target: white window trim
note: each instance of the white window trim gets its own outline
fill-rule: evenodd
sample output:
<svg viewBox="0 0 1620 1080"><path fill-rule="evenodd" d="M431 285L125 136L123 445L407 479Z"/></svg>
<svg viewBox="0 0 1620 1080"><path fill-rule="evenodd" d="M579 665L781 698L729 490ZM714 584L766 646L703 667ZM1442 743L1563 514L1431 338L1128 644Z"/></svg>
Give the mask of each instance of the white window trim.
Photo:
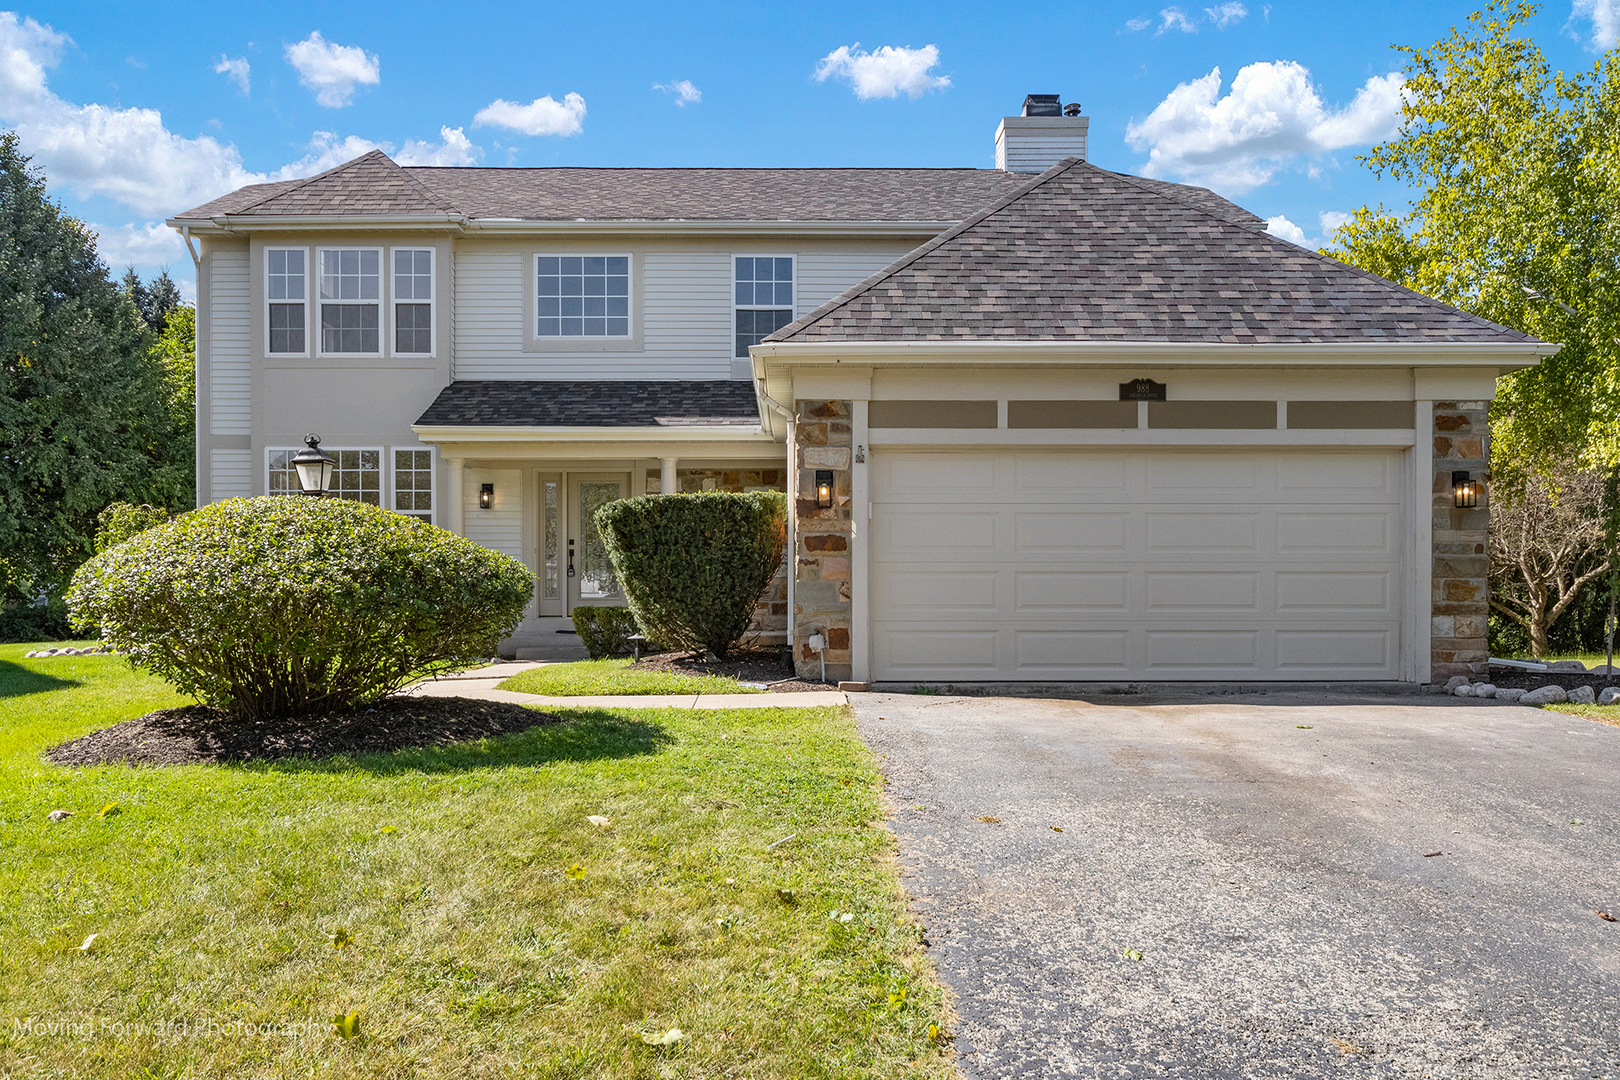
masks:
<svg viewBox="0 0 1620 1080"><path fill-rule="evenodd" d="M261 289L264 330L262 346L266 357L279 359L284 358L307 358L311 357L311 318L313 283L312 264L310 248L293 245L268 245L263 248ZM269 254L273 251L298 251L304 254L304 321L305 349L301 352L270 352L270 306L274 303L292 303L292 300L272 300L269 296L268 279L270 275L269 266Z"/></svg>
<svg viewBox="0 0 1620 1080"><path fill-rule="evenodd" d="M437 482L439 460L435 447L420 445L399 445L387 447L387 509L402 516L415 516L415 511L401 511L396 508L395 501L396 486L395 482L396 468L394 455L396 451L427 451L430 456L429 479L430 485L429 489L431 505L429 520L431 524L439 525L439 488Z"/></svg>
<svg viewBox="0 0 1620 1080"><path fill-rule="evenodd" d="M330 446L323 443L320 448L323 453L334 454L338 451L377 451L379 455L379 479L378 484L379 504L392 503L391 481L391 459L389 448L375 445L359 446ZM270 462L274 454L283 452L296 453L303 450L303 446L270 446L266 448L261 476L265 481L263 490L266 495L270 494L268 481Z"/></svg>
<svg viewBox="0 0 1620 1080"><path fill-rule="evenodd" d="M577 343L603 342L624 343L634 341L638 335L636 312L636 263L634 254L627 251L592 251L588 252L570 251L562 252L542 251L530 254L529 272L531 311L533 312L526 336L538 342L560 342ZM543 258L564 258L623 257L627 259L627 333L623 335L539 335L538 330L539 313L538 274L538 259Z"/></svg>
<svg viewBox="0 0 1620 1080"><path fill-rule="evenodd" d="M312 305L317 309L308 315L313 333L320 334L319 306L327 303L345 306L359 306L375 303L378 309L379 322L378 347L377 352L326 352L322 346L314 346L314 355L323 358L338 358L373 359L390 355L388 348L389 334L381 324L385 313L390 314L391 274L386 264L387 248L368 245L331 245L317 247L309 288L313 298ZM319 295L320 259L322 252L344 250L369 250L377 252L380 266L379 283L379 297L375 300L322 300Z"/></svg>
<svg viewBox="0 0 1620 1080"><path fill-rule="evenodd" d="M753 253L733 253L732 258L732 272L728 283L732 315L729 328L728 357L735 362L744 359L735 356L736 324L736 312L744 310L783 310L783 304L740 304L736 303L737 273L737 261L742 258L788 258L792 263L792 301L787 307L796 319L798 315L798 293L799 275L796 255L791 254Z"/></svg>
<svg viewBox="0 0 1620 1080"><path fill-rule="evenodd" d="M386 308L390 316L387 336L392 357L430 359L436 358L436 348L439 332L439 318L437 310L437 300L439 292L437 277L437 248L431 245L403 245L386 249L386 259L388 267L390 300ZM431 296L427 302L430 307L430 350L426 352L402 352L398 350L396 308L402 304L419 304L424 302L418 299L401 299L394 295L394 254L400 251L426 251L430 253L430 282Z"/></svg>

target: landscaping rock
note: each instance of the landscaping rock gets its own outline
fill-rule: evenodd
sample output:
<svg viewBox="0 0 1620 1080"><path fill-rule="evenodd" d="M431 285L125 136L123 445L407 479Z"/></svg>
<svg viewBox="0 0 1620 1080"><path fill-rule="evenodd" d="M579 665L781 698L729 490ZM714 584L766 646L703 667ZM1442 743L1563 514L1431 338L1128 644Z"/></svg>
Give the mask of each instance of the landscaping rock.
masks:
<svg viewBox="0 0 1620 1080"><path fill-rule="evenodd" d="M1488 699L1495 698L1497 694L1497 687L1489 683L1481 682L1473 684L1473 696Z"/></svg>
<svg viewBox="0 0 1620 1080"><path fill-rule="evenodd" d="M1582 685L1567 692L1567 701L1579 704L1591 704L1595 702L1596 694L1591 686Z"/></svg>
<svg viewBox="0 0 1620 1080"><path fill-rule="evenodd" d="M1510 702L1517 702L1521 700L1527 691L1520 688L1499 688L1496 692L1496 700Z"/></svg>
<svg viewBox="0 0 1620 1080"><path fill-rule="evenodd" d="M1547 685L1525 693L1520 699L1520 704L1537 706L1547 704L1562 703L1568 700L1568 695L1562 687L1554 685Z"/></svg>
<svg viewBox="0 0 1620 1080"><path fill-rule="evenodd" d="M1465 682L1452 689L1451 693L1455 696L1467 698L1475 696L1473 686Z"/></svg>
<svg viewBox="0 0 1620 1080"><path fill-rule="evenodd" d="M1586 673L1587 668L1581 661L1575 660L1548 661L1547 668L1548 672L1562 671Z"/></svg>
<svg viewBox="0 0 1620 1080"><path fill-rule="evenodd" d="M1611 687L1613 686L1602 689L1597 698L1597 703L1601 705L1610 705L1620 702L1620 687Z"/></svg>
<svg viewBox="0 0 1620 1080"><path fill-rule="evenodd" d="M1458 687L1471 684L1471 680L1465 676L1458 675L1450 677L1446 684L1446 691L1449 693L1454 692Z"/></svg>

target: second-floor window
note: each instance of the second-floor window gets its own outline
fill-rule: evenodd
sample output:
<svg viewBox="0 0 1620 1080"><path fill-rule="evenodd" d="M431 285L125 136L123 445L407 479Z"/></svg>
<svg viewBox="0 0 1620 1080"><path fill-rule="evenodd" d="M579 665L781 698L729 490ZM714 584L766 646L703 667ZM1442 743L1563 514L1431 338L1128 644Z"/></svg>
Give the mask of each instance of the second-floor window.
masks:
<svg viewBox="0 0 1620 1080"><path fill-rule="evenodd" d="M267 249L266 254L266 280L268 332L267 352L279 354L302 354L306 352L305 253L304 249Z"/></svg>
<svg viewBox="0 0 1620 1080"><path fill-rule="evenodd" d="M575 256L542 256L536 256L536 336L540 338L576 337L607 338L630 336L629 257L621 255Z"/></svg>
<svg viewBox="0 0 1620 1080"><path fill-rule="evenodd" d="M794 320L794 259L790 257L739 257L734 262L735 358L748 358L750 346Z"/></svg>
<svg viewBox="0 0 1620 1080"><path fill-rule="evenodd" d="M433 300L433 251L429 249L393 249L394 290L392 296L394 314L395 352L401 354L428 354L433 352L432 330Z"/></svg>
<svg viewBox="0 0 1620 1080"><path fill-rule="evenodd" d="M319 250L319 297L320 347L323 354L376 354L380 353L381 251L369 247Z"/></svg>

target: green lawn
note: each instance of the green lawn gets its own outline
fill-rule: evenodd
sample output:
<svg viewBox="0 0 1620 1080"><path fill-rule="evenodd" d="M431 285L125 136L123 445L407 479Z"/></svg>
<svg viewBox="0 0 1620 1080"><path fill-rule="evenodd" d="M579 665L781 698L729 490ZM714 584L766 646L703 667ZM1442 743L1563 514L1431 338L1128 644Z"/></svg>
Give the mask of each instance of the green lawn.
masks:
<svg viewBox="0 0 1620 1080"><path fill-rule="evenodd" d="M640 667L628 659L601 659L559 664L550 664L520 673L500 684L501 689L517 692L556 696L692 694L759 693L767 692L744 686L734 679L721 676L697 676Z"/></svg>
<svg viewBox="0 0 1620 1080"><path fill-rule="evenodd" d="M179 700L168 688L111 657L22 660L23 646L0 647L0 1077L783 1077L952 1076L951 1066L929 1037L929 1024L944 1021L944 998L903 909L888 831L880 826L879 778L846 713L832 708L725 712L571 710L568 723L477 744L351 759L225 767L60 769L41 760L48 745ZM357 1010L360 1037L342 1040L330 1020ZM686 1037L666 1047L642 1040L676 1028ZM76 816L53 825L46 814L61 807Z"/></svg>

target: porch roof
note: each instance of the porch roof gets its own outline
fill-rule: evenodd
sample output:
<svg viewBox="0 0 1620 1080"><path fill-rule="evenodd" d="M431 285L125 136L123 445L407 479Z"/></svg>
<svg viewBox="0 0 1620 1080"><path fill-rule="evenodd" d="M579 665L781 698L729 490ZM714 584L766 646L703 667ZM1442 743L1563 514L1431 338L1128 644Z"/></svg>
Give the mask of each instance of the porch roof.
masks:
<svg viewBox="0 0 1620 1080"><path fill-rule="evenodd" d="M444 388L416 423L425 428L609 429L734 428L752 431L760 426L759 405L752 382L744 380L471 380L457 381Z"/></svg>

